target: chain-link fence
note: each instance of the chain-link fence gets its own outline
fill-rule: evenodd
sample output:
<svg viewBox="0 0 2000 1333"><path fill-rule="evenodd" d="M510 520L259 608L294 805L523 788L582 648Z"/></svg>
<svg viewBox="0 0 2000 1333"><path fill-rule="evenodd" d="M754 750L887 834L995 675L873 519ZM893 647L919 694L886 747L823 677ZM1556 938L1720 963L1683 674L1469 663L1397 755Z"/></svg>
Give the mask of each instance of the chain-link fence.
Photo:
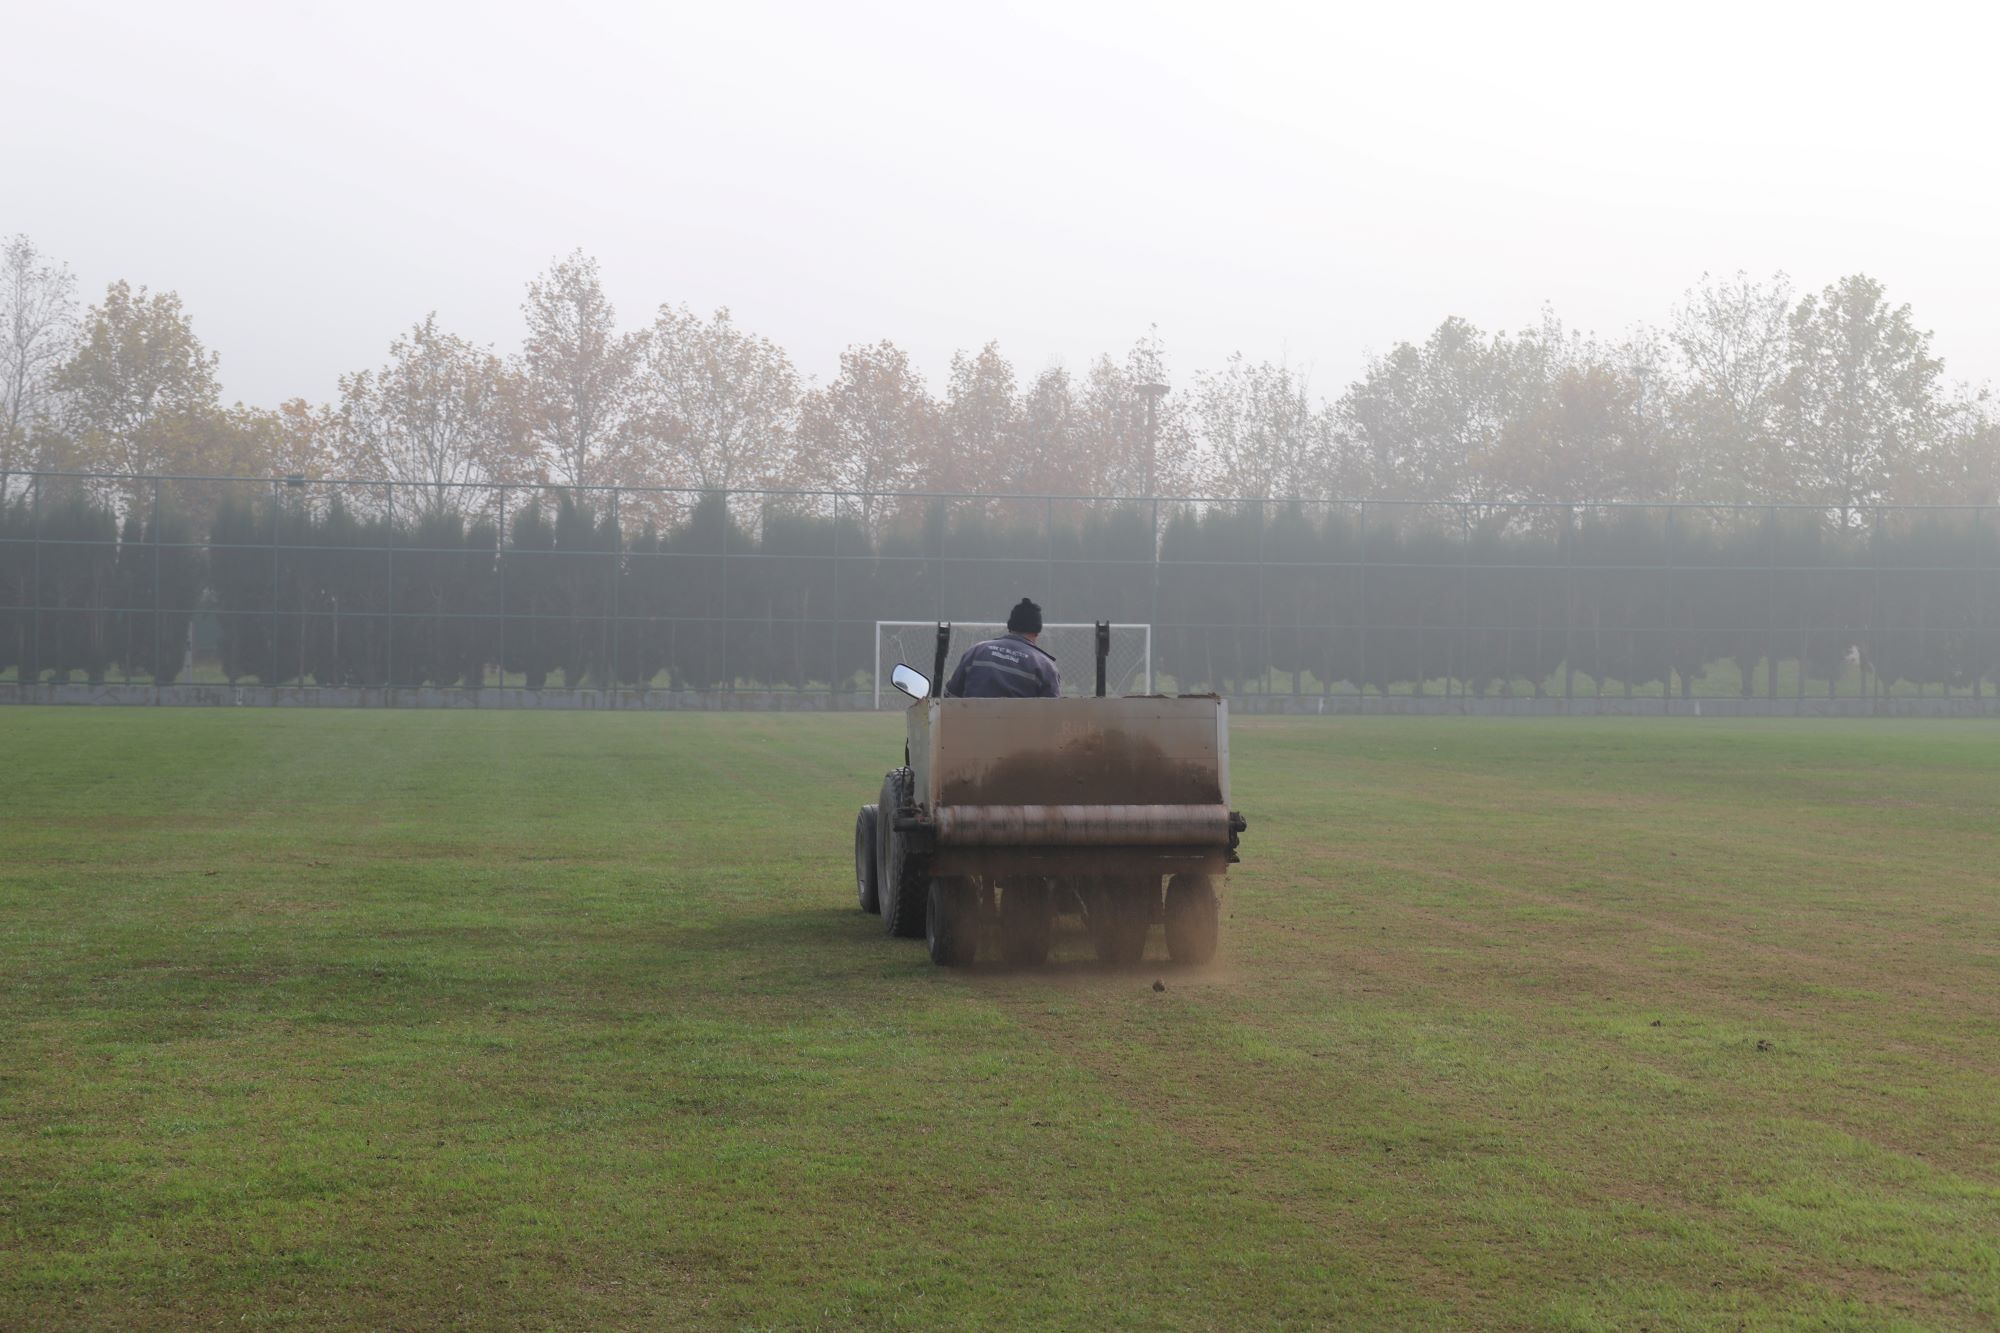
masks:
<svg viewBox="0 0 2000 1333"><path fill-rule="evenodd" d="M1337 502L590 488L43 473L13 476L0 503L0 683L121 683L809 694L835 701L871 697L877 621L1000 618L1019 596L1035 597L1049 620L1150 624L1155 688L1243 697L1788 698L1989 697L2000 670L2000 511L1968 508Z"/></svg>

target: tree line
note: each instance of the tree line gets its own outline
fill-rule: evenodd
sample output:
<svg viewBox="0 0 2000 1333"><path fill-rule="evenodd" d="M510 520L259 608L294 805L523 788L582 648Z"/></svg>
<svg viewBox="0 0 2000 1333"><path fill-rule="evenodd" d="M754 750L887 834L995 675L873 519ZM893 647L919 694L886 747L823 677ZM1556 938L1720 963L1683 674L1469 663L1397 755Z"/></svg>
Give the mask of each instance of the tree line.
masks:
<svg viewBox="0 0 2000 1333"><path fill-rule="evenodd" d="M463 483L818 489L851 493L870 538L924 515L902 492L1514 502L1613 501L1785 502L1815 505L1846 526L1877 503L2000 503L2000 427L1987 389L1952 382L1911 310L1861 273L1800 293L1785 276L1701 278L1660 322L1605 339L1576 332L1548 309L1516 331L1487 332L1455 317L1372 358L1329 398L1300 366L1237 354L1222 365L1176 376L1156 334L1081 367L1019 372L995 343L955 355L936 384L891 341L848 347L825 383L800 374L785 350L731 318L664 303L640 326L621 325L593 258L576 251L525 285L520 346L509 353L465 339L426 315L388 342L384 363L341 376L335 401L223 406L217 361L175 293L114 281L98 302L80 310L71 273L20 235L0 249L0 495L16 492L29 469L100 470L107 499L120 501L118 477L160 473L391 479L418 504L445 513Z"/></svg>
<svg viewBox="0 0 2000 1333"><path fill-rule="evenodd" d="M1453 690L1477 695L1661 688L1686 695L1706 673L1733 666L1741 692L1776 691L1783 663L1797 692L1858 666L1880 690L1906 685L1982 692L2000 672L2000 515L1989 511L1878 510L1844 529L1813 509L1508 508L1323 505L1292 501L1032 507L1034 515L929 499L917 521L871 535L858 504L837 515L772 504L753 509L713 492L667 523L571 488L523 493L501 518L422 505L396 512L347 494L280 487L267 496L230 492L200 524L170 506L131 506L122 521L111 502L74 488L0 503L0 673L31 680L177 679L197 616L214 625L220 669L232 683L469 686L505 679L528 686L823 689L865 686L874 665L874 621L1000 614L1021 594L1036 596L1051 619L1153 624L1157 669L1174 688L1250 692Z"/></svg>

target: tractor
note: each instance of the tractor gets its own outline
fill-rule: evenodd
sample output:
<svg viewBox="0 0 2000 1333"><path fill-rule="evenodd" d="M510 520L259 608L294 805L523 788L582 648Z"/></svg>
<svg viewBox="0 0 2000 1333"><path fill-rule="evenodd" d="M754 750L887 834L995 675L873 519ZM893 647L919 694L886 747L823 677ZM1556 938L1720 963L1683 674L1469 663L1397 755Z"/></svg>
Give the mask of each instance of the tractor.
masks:
<svg viewBox="0 0 2000 1333"><path fill-rule="evenodd" d="M1046 961L1057 917L1079 917L1101 961L1127 966L1142 961L1153 924L1162 923L1167 955L1176 962L1201 965L1214 958L1219 936L1219 888L1247 824L1230 806L1226 701L1215 695L1105 697L1104 672L1110 628L1097 625L1097 688L1095 696L1032 699L938 698L931 683L942 679L950 642L950 624L939 624L932 676L899 663L892 682L907 698L905 763L885 775L877 802L860 807L854 827L858 907L880 916L889 935L924 938L934 964L968 966L987 944L1008 964L1033 967Z"/></svg>

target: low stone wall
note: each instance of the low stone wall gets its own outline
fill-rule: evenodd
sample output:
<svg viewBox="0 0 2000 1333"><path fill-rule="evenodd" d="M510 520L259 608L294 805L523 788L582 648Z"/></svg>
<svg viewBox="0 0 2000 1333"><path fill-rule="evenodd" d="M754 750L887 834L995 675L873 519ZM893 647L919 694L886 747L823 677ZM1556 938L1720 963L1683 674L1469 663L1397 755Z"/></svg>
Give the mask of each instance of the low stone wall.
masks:
<svg viewBox="0 0 2000 1333"><path fill-rule="evenodd" d="M870 711L874 692L686 691L495 687L476 689L227 685L19 684L0 682L0 704L208 707L433 708L659 711ZM1231 698L1235 714L1319 715L1741 717L2000 717L2000 699L1955 697L1835 698L1595 698L1462 697L1342 694L1321 696L1251 695Z"/></svg>
<svg viewBox="0 0 2000 1333"><path fill-rule="evenodd" d="M866 710L872 707L873 691L831 696L825 692L754 691L701 692L501 687L471 689L428 687L347 687L184 684L157 686L138 684L0 684L0 704L214 707L400 708L677 711L793 711Z"/></svg>

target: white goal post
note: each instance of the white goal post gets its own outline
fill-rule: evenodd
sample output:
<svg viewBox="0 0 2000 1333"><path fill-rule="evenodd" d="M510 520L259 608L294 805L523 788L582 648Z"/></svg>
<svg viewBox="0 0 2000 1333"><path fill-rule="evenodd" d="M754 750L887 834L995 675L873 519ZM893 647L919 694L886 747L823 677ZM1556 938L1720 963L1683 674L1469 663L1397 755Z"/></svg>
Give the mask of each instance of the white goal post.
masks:
<svg viewBox="0 0 2000 1333"><path fill-rule="evenodd" d="M880 709L886 692L893 701L901 701L889 683L890 672L902 662L929 676L934 666L937 621L877 621L875 639L874 707ZM1095 625L1090 623L1046 623L1036 642L1056 659L1061 674L1061 691L1064 696L1088 696L1095 692ZM1152 693L1152 625L1112 623L1106 669L1106 693L1111 696ZM1005 634L1004 622L953 621L946 671L954 669L961 654L975 643ZM942 681L933 682L933 690L942 691Z"/></svg>

